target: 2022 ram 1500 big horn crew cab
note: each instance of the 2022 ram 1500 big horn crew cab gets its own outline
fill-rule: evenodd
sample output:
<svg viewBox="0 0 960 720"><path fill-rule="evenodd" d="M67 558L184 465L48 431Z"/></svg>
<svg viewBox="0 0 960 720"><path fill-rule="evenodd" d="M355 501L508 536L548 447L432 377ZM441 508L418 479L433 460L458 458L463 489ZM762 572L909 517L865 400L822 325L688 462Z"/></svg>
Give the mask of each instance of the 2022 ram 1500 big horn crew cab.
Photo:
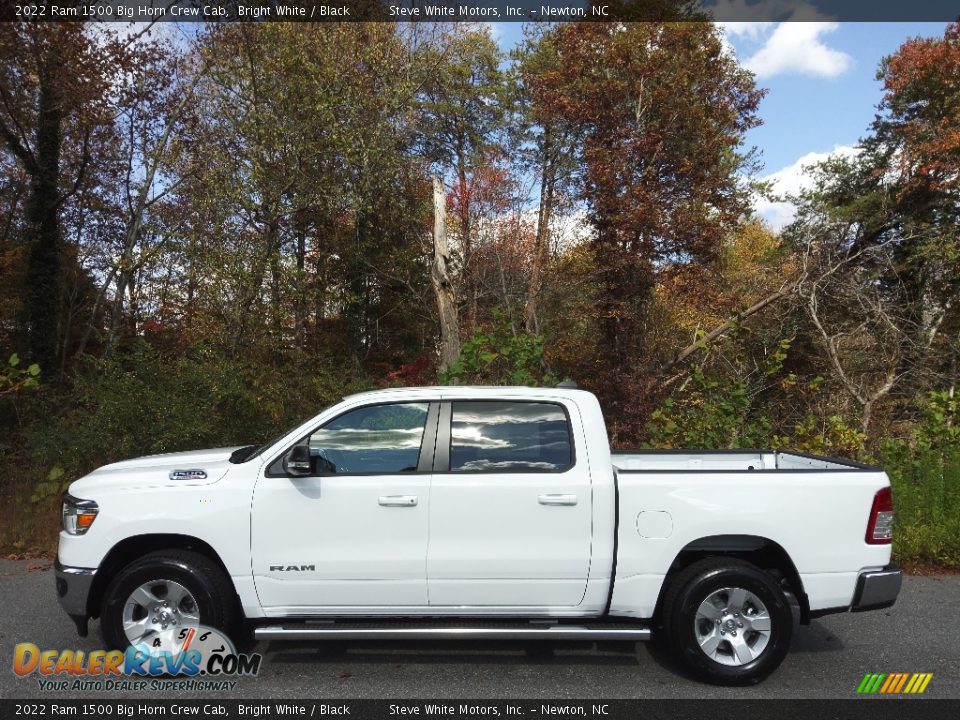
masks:
<svg viewBox="0 0 960 720"><path fill-rule="evenodd" d="M789 647L795 605L802 623L821 614L889 607L899 593L901 573L890 565L893 514L888 478L881 470L847 462L772 451L611 453L598 400L577 389L443 387L381 390L351 396L266 446L156 455L108 465L71 484L64 502L56 572L59 600L84 635L89 617L99 618L103 637L110 647L149 644L156 634L196 624L252 632L256 638L485 637L642 640L661 632L684 665L701 679L730 684L754 683L778 667Z"/></svg>

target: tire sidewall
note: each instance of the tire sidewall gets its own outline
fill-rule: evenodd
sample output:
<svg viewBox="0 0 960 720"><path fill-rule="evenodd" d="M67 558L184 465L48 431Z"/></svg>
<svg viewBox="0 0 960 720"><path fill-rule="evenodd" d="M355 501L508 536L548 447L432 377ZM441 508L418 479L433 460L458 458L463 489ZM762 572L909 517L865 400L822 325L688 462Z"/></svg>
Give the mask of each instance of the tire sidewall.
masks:
<svg viewBox="0 0 960 720"><path fill-rule="evenodd" d="M701 679L723 685L745 685L757 683L775 670L787 653L792 635L793 615L787 599L772 577L757 568L736 566L717 568L698 575L681 591L674 619L671 636L682 662ZM713 592L726 587L740 587L756 595L765 605L771 618L771 636L761 655L746 665L728 666L712 660L700 649L695 632L695 617L700 604Z"/></svg>
<svg viewBox="0 0 960 720"><path fill-rule="evenodd" d="M193 595L199 609L200 625L222 628L222 614L213 583L203 572L185 562L169 558L152 558L135 563L123 571L108 587L102 604L100 620L103 637L109 647L126 651L130 644L123 629L123 609L131 593L146 582L168 580L180 583Z"/></svg>

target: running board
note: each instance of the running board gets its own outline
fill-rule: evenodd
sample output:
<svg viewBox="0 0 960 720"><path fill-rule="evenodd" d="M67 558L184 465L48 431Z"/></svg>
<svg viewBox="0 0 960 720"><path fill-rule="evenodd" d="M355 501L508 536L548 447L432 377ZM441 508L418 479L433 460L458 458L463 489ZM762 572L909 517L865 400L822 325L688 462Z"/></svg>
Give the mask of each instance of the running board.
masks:
<svg viewBox="0 0 960 720"><path fill-rule="evenodd" d="M254 629L254 637L258 640L367 640L375 639L408 640L466 639L507 640L623 641L630 642L647 641L650 637L650 629L627 624L597 624L592 626L560 624L509 624L499 623L486 626L480 624L468 625L428 625L392 623L383 625L354 623L305 623L297 624L263 626Z"/></svg>

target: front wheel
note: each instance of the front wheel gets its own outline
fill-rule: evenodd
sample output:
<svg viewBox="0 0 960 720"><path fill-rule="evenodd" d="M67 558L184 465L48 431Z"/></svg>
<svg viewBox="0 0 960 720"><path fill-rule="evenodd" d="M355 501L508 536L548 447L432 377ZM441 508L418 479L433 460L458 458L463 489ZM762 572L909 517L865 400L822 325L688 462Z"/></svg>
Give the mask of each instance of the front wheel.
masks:
<svg viewBox="0 0 960 720"><path fill-rule="evenodd" d="M100 618L102 634L107 647L124 650L131 646L164 647L167 637L177 637L180 630L204 626L227 630L233 618L231 599L234 595L229 581L219 567L203 555L186 550L170 550L150 553L124 567L108 586L104 595Z"/></svg>
<svg viewBox="0 0 960 720"><path fill-rule="evenodd" d="M686 568L672 582L664 601L664 628L673 653L683 665L700 679L722 685L745 685L757 683L777 669L788 651L793 630L793 616L788 600L776 580L768 573L750 563L730 558L707 558Z"/></svg>

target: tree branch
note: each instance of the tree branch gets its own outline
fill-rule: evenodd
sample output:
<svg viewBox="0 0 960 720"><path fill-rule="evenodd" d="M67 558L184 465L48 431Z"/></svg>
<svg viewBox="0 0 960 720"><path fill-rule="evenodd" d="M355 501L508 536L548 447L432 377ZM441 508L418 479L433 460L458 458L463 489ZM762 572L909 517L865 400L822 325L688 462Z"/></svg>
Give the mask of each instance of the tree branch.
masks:
<svg viewBox="0 0 960 720"><path fill-rule="evenodd" d="M806 275L802 273L777 290L714 328L702 338L690 344L681 350L670 362L660 369L658 374L661 380L658 384L662 387L675 383L679 376L665 380L666 375L675 367L697 351L705 347L735 327L739 323L764 309L770 305L792 294Z"/></svg>
<svg viewBox="0 0 960 720"><path fill-rule="evenodd" d="M92 130L88 130L84 136L82 158L81 165L73 184L70 190L59 197L56 203L58 208L71 197L77 193L83 182L91 157L89 150L89 143Z"/></svg>
<svg viewBox="0 0 960 720"><path fill-rule="evenodd" d="M32 175L37 174L37 165L34 156L26 146L21 142L19 137L14 133L2 119L0 119L0 133L13 154L23 162L26 169Z"/></svg>

